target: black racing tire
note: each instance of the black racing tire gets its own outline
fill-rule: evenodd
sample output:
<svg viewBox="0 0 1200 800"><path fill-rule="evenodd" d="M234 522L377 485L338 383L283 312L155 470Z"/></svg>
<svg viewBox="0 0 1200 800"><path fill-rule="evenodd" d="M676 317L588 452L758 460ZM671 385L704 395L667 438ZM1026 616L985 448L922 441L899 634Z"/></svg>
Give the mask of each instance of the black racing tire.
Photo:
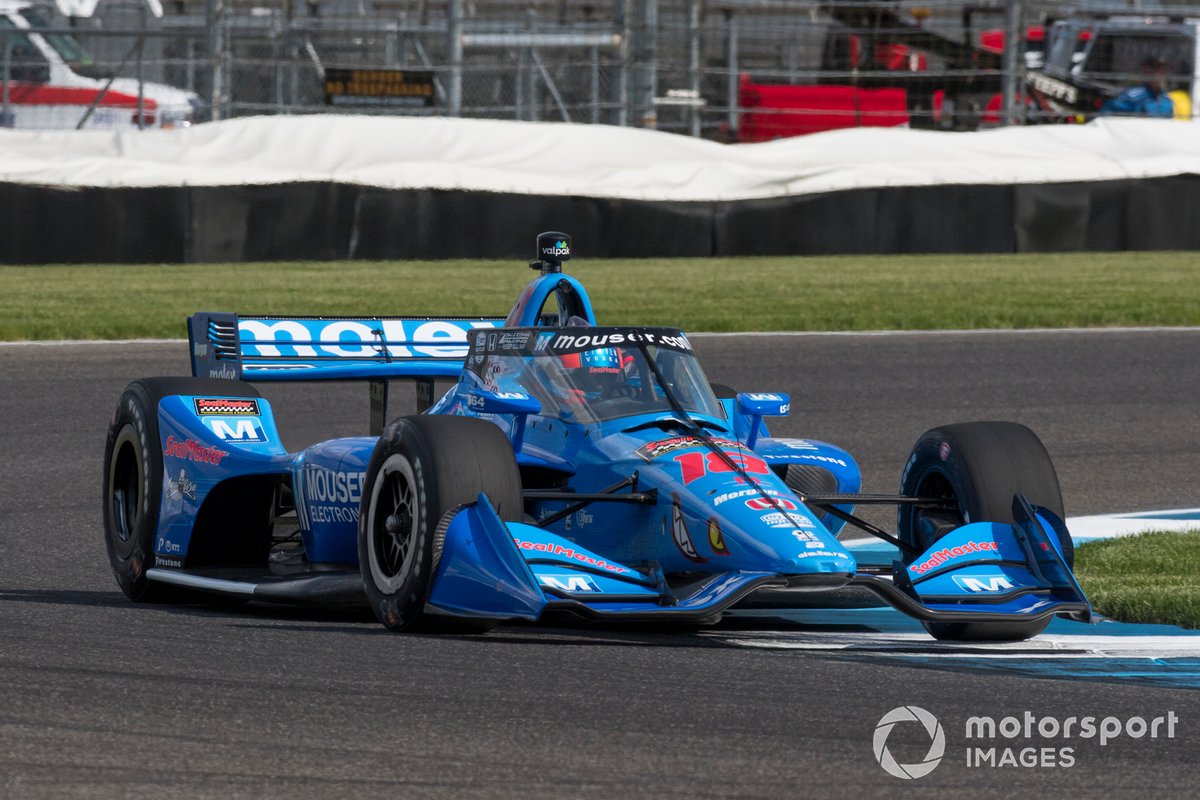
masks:
<svg viewBox="0 0 1200 800"><path fill-rule="evenodd" d="M369 461L361 502L358 542L359 561L367 600L379 621L393 631L440 631L477 634L493 627L494 621L450 619L428 614L425 609L440 558L445 529L442 525L458 507L474 502L484 492L504 522L524 520L521 479L510 441L497 426L484 420L454 416L419 415L399 418L385 429Z"/></svg>
<svg viewBox="0 0 1200 800"><path fill-rule="evenodd" d="M914 445L902 476L900 490L902 496L943 497L954 510L934 511L901 505L898 514L898 538L921 553L952 529L966 523L980 521L1011 523L1013 496L1022 493L1032 504L1046 508L1064 518L1062 497L1056 472L1044 445L1033 431L1018 423L986 421L947 425L928 430ZM1040 634L1049 624L1050 618L1030 623L961 623L923 622L929 633L939 640L966 641L1021 641ZM1069 537L1059 533L1065 563L1073 565L1073 546ZM902 551L903 564L909 565L916 556Z"/></svg>
<svg viewBox="0 0 1200 800"><path fill-rule="evenodd" d="M129 384L121 396L109 426L105 449L102 482L105 541L113 572L122 591L130 600L144 602L178 599L179 590L149 581L145 572L154 566L154 544L163 487L164 458L158 423L159 400L172 395L210 395L222 397L261 397L253 387L239 381L188 377L142 378Z"/></svg>

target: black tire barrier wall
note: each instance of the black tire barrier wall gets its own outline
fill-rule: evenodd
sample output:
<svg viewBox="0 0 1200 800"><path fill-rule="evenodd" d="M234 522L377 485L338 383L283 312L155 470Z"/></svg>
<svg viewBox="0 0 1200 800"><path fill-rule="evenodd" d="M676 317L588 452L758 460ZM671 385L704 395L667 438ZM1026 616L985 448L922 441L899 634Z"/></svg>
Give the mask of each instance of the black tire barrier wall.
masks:
<svg viewBox="0 0 1200 800"><path fill-rule="evenodd" d="M258 186L71 189L0 183L0 263L197 263L288 260L497 258L520 259L530 256L532 235L548 228L570 231L581 257L627 257L1170 250L1200 249L1200 175L1085 183L871 188L812 195L728 202L656 202L586 197L555 197L438 190L391 190L332 183L298 183Z"/></svg>

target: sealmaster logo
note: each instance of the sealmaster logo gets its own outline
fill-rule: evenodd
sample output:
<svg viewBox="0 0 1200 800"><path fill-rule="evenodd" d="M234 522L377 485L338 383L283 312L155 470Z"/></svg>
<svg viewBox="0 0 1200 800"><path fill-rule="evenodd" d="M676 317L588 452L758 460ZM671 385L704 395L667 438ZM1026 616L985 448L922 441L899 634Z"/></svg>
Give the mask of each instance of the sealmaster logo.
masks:
<svg viewBox="0 0 1200 800"><path fill-rule="evenodd" d="M873 736L873 750L876 760L884 770L895 777L907 780L923 777L933 771L937 767L945 753L945 735L942 727L936 717L922 708L910 705L896 708L886 713L878 723ZM924 728L925 734L930 738L930 745L923 759L915 763L903 764L899 763L888 748L887 743L894 729L903 723L917 723ZM915 728L911 724L905 728Z"/></svg>
<svg viewBox="0 0 1200 800"><path fill-rule="evenodd" d="M908 568L919 575L923 574L948 561L963 555L984 552L998 552L998 542L981 542L968 541L962 545L951 548L945 548L936 552L927 560L919 564L912 565Z"/></svg>
<svg viewBox="0 0 1200 800"><path fill-rule="evenodd" d="M513 540L520 549L530 551L540 552L562 557L566 559L574 559L589 565L612 572L622 573L630 571L627 568L604 561L556 544L526 541L515 538Z"/></svg>
<svg viewBox="0 0 1200 800"><path fill-rule="evenodd" d="M692 436L681 436L668 439L649 442L638 448L634 453L644 460L650 461L663 455L682 449L702 446L702 441ZM711 437L712 442L727 449L740 450L742 445L738 442L718 437ZM741 457L740 453L735 453L736 457ZM745 490L752 493L756 490Z"/></svg>
<svg viewBox="0 0 1200 800"><path fill-rule="evenodd" d="M179 440L172 436L168 436L164 448L164 456L192 461L207 464L219 464L223 458L227 456L228 452L212 447L206 446L192 439L184 440Z"/></svg>
<svg viewBox="0 0 1200 800"><path fill-rule="evenodd" d="M221 398L194 398L194 405L198 416L229 415L246 415L259 416L260 412L257 400L251 399Z"/></svg>

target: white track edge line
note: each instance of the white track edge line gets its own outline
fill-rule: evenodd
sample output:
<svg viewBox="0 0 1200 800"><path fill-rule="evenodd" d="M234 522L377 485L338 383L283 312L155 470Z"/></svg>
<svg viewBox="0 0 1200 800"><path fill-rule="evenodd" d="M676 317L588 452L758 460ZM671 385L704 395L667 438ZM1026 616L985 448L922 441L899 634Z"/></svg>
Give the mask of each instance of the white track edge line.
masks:
<svg viewBox="0 0 1200 800"><path fill-rule="evenodd" d="M0 348L9 347L21 347L25 346L38 347L82 346L91 345L132 345L187 344L188 339L119 339L117 340L34 340L12 341L0 341Z"/></svg>

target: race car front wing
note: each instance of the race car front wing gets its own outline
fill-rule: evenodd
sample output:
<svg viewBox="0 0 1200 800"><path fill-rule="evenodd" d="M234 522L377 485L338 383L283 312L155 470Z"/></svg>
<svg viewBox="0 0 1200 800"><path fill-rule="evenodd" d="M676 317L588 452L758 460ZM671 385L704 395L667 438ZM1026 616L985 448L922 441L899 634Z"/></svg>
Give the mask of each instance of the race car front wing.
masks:
<svg viewBox="0 0 1200 800"><path fill-rule="evenodd" d="M456 617L539 620L547 610L561 610L594 620L710 620L758 589L791 587L802 577L808 589L861 585L903 613L928 622L1024 622L1059 614L1081 621L1091 621L1092 608L1065 562L1055 535L1064 524L1052 512L1031 506L1023 496L1014 497L1014 524L975 522L951 531L909 565L894 563L892 578L864 573L815 576L789 576L770 572L735 571L715 574L682 587L670 587L656 565L630 566L613 562L531 524L502 522L484 494L476 502L448 514L438 532L443 538L427 608L432 613Z"/></svg>

